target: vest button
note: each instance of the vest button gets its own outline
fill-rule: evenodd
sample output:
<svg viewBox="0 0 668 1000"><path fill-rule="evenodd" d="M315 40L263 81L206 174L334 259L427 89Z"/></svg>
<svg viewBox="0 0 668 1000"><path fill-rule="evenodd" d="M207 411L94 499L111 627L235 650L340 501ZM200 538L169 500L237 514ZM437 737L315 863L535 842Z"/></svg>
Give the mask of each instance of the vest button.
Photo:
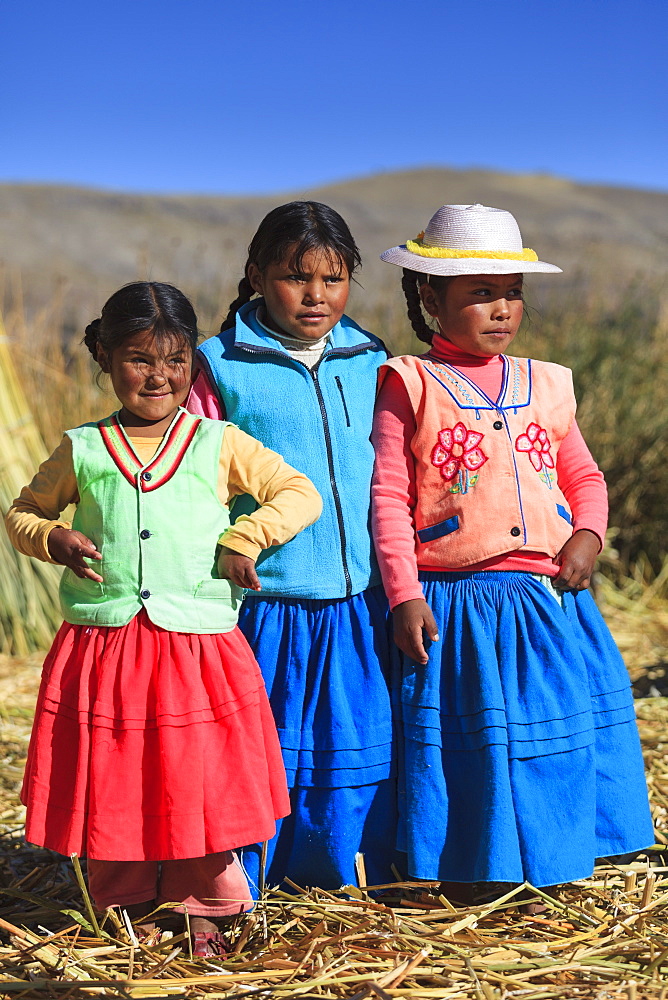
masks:
<svg viewBox="0 0 668 1000"><path fill-rule="evenodd" d="M149 472L143 472L141 475L142 480L146 482L152 481L151 480L153 475Z"/></svg>
<svg viewBox="0 0 668 1000"><path fill-rule="evenodd" d="M494 421L493 426L494 429L499 430L503 429L503 425L502 421L496 420L498 421Z"/></svg>
<svg viewBox="0 0 668 1000"><path fill-rule="evenodd" d="M147 600L151 595L149 590L143 589L140 593L142 600Z"/></svg>
<svg viewBox="0 0 668 1000"><path fill-rule="evenodd" d="M521 534L521 530L519 527L515 526L510 530L510 534L515 537L519 536Z"/></svg>
<svg viewBox="0 0 668 1000"><path fill-rule="evenodd" d="M140 537L143 541L147 539L151 536L151 532L147 529L143 529L140 533Z"/></svg>

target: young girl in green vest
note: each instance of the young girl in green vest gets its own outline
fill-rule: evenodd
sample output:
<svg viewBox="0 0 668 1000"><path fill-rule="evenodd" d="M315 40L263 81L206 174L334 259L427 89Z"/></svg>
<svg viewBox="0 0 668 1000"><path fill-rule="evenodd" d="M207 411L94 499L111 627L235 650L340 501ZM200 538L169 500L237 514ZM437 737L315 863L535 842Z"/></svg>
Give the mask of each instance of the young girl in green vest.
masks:
<svg viewBox="0 0 668 1000"><path fill-rule="evenodd" d="M283 543L318 518L322 503L310 481L236 426L188 414L182 406L190 388L192 362L198 335L194 310L183 294L169 284L137 282L117 291L86 330L85 343L104 372L108 373L121 407L110 417L69 430L6 515L13 545L28 555L65 566L60 591L64 622L45 661L22 796L27 807L26 840L59 852L87 856L90 891L97 907L122 906L137 920L163 902L177 902L190 913L197 953L208 954L223 946L216 920L251 908L247 883L233 849L274 835L275 821L290 811L279 744L259 669L236 623L242 588L259 589L254 560L263 549ZM230 527L228 503L237 494L252 494L259 507ZM58 519L69 504L77 505L71 525Z"/></svg>
<svg viewBox="0 0 668 1000"><path fill-rule="evenodd" d="M523 246L519 228L511 213L478 205L447 205L438 210L421 235L383 253L383 259L404 268L403 286L413 330L430 346L425 356L395 358L382 368L375 421L374 534L382 575L394 614L395 639L404 656L401 695L405 797L400 837L411 877L443 881L441 891L468 903L474 882L507 882L549 886L590 875L596 858L640 850L654 842L630 686L624 664L587 589L607 525L606 485L579 432L570 370L557 365L505 356L521 322L523 272L559 272Z"/></svg>

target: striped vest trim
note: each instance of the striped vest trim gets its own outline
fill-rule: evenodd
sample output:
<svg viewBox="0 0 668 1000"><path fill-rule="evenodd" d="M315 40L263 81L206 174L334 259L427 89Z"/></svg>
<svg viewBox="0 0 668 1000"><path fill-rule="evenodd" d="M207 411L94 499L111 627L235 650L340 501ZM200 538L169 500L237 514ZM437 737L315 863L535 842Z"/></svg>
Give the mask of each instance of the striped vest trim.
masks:
<svg viewBox="0 0 668 1000"><path fill-rule="evenodd" d="M156 456L145 468L135 453L116 413L97 423L105 446L110 456L121 473L130 484L143 492L150 492L159 488L169 481L177 471L202 419L182 411L172 425Z"/></svg>

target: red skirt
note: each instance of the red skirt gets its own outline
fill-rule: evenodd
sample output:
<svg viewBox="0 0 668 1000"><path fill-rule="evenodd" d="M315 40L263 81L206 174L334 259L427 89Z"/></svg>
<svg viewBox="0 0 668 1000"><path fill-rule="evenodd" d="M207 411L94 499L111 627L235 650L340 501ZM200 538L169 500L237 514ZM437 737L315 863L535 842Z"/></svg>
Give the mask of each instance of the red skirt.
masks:
<svg viewBox="0 0 668 1000"><path fill-rule="evenodd" d="M143 610L124 627L88 627L63 623L45 660L22 793L27 809L26 840L66 855L73 853L101 860L128 861L186 859L217 853L273 837L276 819L287 815L290 809L280 746L260 671L248 644L238 628L228 633L210 635L170 632L154 625Z"/></svg>

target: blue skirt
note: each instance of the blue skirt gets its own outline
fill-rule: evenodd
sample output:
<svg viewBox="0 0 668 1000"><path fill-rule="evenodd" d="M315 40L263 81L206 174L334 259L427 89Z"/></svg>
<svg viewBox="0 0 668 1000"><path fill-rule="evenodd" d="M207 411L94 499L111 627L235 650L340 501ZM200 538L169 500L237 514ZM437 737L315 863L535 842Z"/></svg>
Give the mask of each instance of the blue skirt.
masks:
<svg viewBox="0 0 668 1000"><path fill-rule="evenodd" d="M596 858L641 850L654 842L632 696L626 667L589 592L565 594L560 602L539 579L522 572L424 573L419 574L440 633L440 641L431 645L429 663L424 667L404 658L401 686L402 744L399 846L408 853L408 870L412 877L466 882L503 881L545 886L590 876Z"/></svg>
<svg viewBox="0 0 668 1000"><path fill-rule="evenodd" d="M356 852L364 852L368 884L379 884L393 880L390 864L395 860L397 817L395 747L390 691L392 670L398 678L399 660L390 636L389 610L382 587L374 587L350 598L332 601L246 596L238 622L255 654L264 678L281 743L293 808L292 814L277 825L277 835L268 843L266 884L279 885L286 875L298 884L333 888L356 883L354 861ZM241 853L250 881L257 886L259 879L259 847L251 845Z"/></svg>

